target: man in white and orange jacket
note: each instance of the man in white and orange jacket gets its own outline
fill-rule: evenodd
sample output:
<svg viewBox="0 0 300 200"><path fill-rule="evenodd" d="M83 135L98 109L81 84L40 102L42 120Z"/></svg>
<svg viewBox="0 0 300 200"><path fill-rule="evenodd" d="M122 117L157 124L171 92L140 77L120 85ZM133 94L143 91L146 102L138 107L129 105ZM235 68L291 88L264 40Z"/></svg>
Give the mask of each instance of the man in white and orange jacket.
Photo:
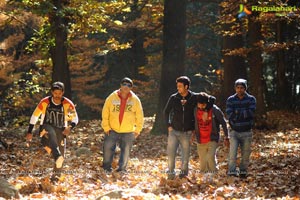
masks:
<svg viewBox="0 0 300 200"><path fill-rule="evenodd" d="M59 172L62 167L64 160L65 147L64 146L64 139L77 124L78 122L78 116L73 102L69 99L63 96L64 92L64 84L61 82L54 82L51 87L51 95L44 98L40 101L33 113L31 117L27 133L26 138L28 142L32 140L32 131L35 125L40 118L40 132L41 142L44 148L47 152L53 156L55 162L55 166L54 168L55 172L52 177L53 180L56 179L57 174L59 177Z"/></svg>
<svg viewBox="0 0 300 200"><path fill-rule="evenodd" d="M118 142L121 150L119 161L119 165L117 171L122 172L126 171L126 167L128 162L130 153L133 143L134 139L139 135L143 127L144 118L142 105L140 100L135 93L131 90L133 85L133 81L129 78L125 77L126 78L122 79L120 89L113 92L108 96L105 102L104 106L102 110L102 121L101 125L106 135L105 136L103 148L103 169L108 172L112 172L112 166L111 166L113 159L117 142Z"/></svg>

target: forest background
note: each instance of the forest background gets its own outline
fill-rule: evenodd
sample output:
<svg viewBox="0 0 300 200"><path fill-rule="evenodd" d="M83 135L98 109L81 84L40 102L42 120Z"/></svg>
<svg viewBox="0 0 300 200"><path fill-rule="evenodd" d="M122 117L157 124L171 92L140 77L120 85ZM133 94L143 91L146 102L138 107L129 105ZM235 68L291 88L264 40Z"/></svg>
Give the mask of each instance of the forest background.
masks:
<svg viewBox="0 0 300 200"><path fill-rule="evenodd" d="M88 199L114 198L133 199L221 199L236 198L299 199L299 182L300 88L300 27L299 18L300 2L295 0L244 1L232 0L110 0L0 0L0 157L1 163L0 196L8 198L17 197L17 192L10 193L18 189L23 198ZM182 75L188 75L192 81L191 89L196 92L204 91L217 97L216 103L224 112L226 98L234 92L234 81L238 78L248 79L248 91L258 99L250 168L251 176L244 180L226 177L228 149L220 144L217 155L219 171L212 181L207 181L204 175L198 173L199 164L195 145L192 145L190 168L191 172L187 179L166 180L167 157L166 153L167 137L162 118L162 111L170 94L176 92L175 78ZM128 168L129 173L124 176L117 173L107 176L102 169L102 149L104 134L101 128L101 111L106 97L114 90L119 88L120 80L126 75L134 80L133 90L141 99L145 115L145 127L135 142ZM28 149L24 138L31 114L40 99L49 94L51 83L58 80L64 82L66 86L65 95L70 98L77 106L80 122L68 138L65 170L71 171L62 175L56 184L50 183L52 164L51 159L39 146L38 137L34 137L32 144Z"/></svg>
<svg viewBox="0 0 300 200"><path fill-rule="evenodd" d="M145 116L157 116L153 132L160 133L162 110L170 94L176 92L175 79L181 75L188 75L192 81L192 90L196 92L204 91L217 97L217 105L224 109L226 98L234 92L233 83L238 78L246 78L249 83L248 91L257 98L257 127L277 126L266 121L268 111L276 109L299 111L300 99L299 46L299 1L271 1L261 2L251 1L243 2L231 0L223 1L141 1L137 0L127 1L76 1L61 0L7 1L1 0L0 7L0 54L1 59L0 74L0 111L1 125L20 125L28 122L29 116L40 99L47 94L52 81L60 80L66 84L66 95L76 103L80 119L100 119L102 106L108 94L119 87L120 80L125 76L132 78L135 84L133 89L142 100ZM253 5L261 7L282 7L295 9L276 11L251 11Z"/></svg>

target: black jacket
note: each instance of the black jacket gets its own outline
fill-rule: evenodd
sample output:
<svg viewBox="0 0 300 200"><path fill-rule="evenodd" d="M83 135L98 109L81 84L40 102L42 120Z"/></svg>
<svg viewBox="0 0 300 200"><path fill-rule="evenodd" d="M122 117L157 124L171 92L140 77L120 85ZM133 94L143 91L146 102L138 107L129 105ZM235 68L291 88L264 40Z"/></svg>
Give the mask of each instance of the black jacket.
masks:
<svg viewBox="0 0 300 200"><path fill-rule="evenodd" d="M169 128L170 125L173 129L180 131L190 131L195 129L194 113L194 109L197 103L196 100L196 95L193 91L189 91L187 96L183 97L178 93L171 95L164 109L164 114L165 120Z"/></svg>

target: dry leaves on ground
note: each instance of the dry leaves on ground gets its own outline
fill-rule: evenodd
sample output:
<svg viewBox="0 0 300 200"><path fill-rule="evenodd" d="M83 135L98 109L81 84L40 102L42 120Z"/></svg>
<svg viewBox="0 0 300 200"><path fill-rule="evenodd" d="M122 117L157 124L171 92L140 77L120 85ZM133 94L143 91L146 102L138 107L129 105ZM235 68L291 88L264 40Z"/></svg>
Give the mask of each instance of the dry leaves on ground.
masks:
<svg viewBox="0 0 300 200"><path fill-rule="evenodd" d="M153 118L146 118L146 123L144 131L135 142L126 174L119 173L105 174L101 168L102 158L103 132L100 125L100 121L95 120L89 121L82 121L72 134L68 137L67 152L63 174L59 178L58 182L53 184L49 181L52 172L53 162L50 156L46 154L39 144L39 138L35 137L29 148L26 146L23 134L26 129L8 130L1 129L1 137L11 143L9 150L1 150L1 175L17 188L24 199L148 199L221 199L242 199L246 198L253 199L257 198L268 199L299 199L300 187L300 127L295 127L288 129L265 131L254 130L253 151L251 155L250 176L244 180L226 175L228 149L221 145L218 150L218 160L219 170L217 174L199 174L199 163L195 145L192 148L189 177L183 179L167 180L167 160L166 153L167 135L154 136L149 134L153 123ZM178 156L176 164L178 170L180 166L180 156ZM117 166L117 160L114 160L113 167ZM119 152L115 155L118 159Z"/></svg>

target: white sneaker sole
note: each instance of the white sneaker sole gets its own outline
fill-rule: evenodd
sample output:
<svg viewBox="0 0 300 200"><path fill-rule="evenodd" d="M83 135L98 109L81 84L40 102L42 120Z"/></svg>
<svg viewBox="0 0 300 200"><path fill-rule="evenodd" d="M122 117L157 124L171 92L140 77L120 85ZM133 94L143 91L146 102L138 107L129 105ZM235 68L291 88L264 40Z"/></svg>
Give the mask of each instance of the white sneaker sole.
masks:
<svg viewBox="0 0 300 200"><path fill-rule="evenodd" d="M64 160L63 156L59 156L56 161L56 168L61 168L64 161Z"/></svg>

